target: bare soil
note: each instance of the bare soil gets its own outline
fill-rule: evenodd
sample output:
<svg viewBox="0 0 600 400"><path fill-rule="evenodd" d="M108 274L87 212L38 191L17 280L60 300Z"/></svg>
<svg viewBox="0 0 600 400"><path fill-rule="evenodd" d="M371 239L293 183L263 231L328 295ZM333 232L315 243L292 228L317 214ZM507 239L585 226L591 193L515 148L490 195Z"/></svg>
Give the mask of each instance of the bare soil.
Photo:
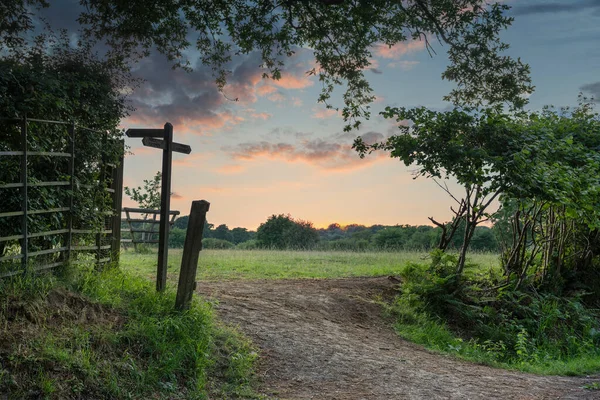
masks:
<svg viewBox="0 0 600 400"><path fill-rule="evenodd" d="M391 326L392 321L384 317L379 300L393 297L393 283L385 277L314 280L278 280L203 282L198 285L199 292L218 300L218 312L227 323L237 326L259 346L261 355L259 391L267 397L277 399L507 399L600 399L600 392L583 389L583 385L598 379L551 376L540 376L492 368L433 353L398 337Z"/></svg>

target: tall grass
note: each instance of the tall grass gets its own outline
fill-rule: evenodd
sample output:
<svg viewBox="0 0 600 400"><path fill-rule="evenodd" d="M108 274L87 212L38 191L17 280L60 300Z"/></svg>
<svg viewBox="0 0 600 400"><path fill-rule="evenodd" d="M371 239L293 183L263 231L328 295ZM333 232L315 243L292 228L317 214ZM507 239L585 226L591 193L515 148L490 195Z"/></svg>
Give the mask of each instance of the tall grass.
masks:
<svg viewBox="0 0 600 400"><path fill-rule="evenodd" d="M251 388L253 364L257 356L250 343L239 334L217 323L210 304L196 298L190 310L182 313L174 311L174 292L157 294L151 281L127 272L112 269L101 273L75 271L60 278L36 277L2 282L0 322L0 332L8 343L9 352L0 352L0 393L16 399L34 395L43 398L196 399L252 396ZM13 313L14 304L23 304L24 313ZM24 329L20 337L15 337L15 328ZM57 304L57 298L65 300Z"/></svg>

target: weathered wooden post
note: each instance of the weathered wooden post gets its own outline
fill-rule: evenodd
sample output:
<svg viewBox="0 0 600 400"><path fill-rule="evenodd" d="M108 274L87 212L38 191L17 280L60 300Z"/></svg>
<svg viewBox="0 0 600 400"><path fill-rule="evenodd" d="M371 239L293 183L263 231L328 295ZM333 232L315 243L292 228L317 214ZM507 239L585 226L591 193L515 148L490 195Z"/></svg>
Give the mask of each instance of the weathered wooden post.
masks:
<svg viewBox="0 0 600 400"><path fill-rule="evenodd" d="M117 263L118 263L120 259L121 237L121 221L123 186L124 156L122 155L119 159L118 164L112 169L112 189L114 190L112 208L115 213L112 219L112 224L111 261ZM121 141L121 145L124 153L124 141Z"/></svg>
<svg viewBox="0 0 600 400"><path fill-rule="evenodd" d="M193 293L196 287L196 276L199 254L202 248L202 242L203 230L206 219L206 214L210 208L210 203L204 200L192 201L192 203L187 230L184 246L175 305L177 310L185 310L190 308Z"/></svg>

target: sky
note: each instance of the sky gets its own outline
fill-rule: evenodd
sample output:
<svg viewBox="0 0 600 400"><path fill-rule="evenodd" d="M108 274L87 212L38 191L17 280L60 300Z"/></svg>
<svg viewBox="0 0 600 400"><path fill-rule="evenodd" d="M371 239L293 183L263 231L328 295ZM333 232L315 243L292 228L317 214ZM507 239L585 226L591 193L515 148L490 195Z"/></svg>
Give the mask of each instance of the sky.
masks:
<svg viewBox="0 0 600 400"><path fill-rule="evenodd" d="M395 123L377 115L387 106L425 106L439 111L451 107L441 99L454 87L440 78L447 65L446 49L439 44L434 44L437 55L430 57L422 42L409 42L389 48L382 46L373 48L373 66L366 73L376 96L371 118L359 131L343 132L344 123L340 114L316 102L320 91L319 82L305 73L314 66L309 50L301 51L287 61L280 81L262 79L258 54L252 54L237 59L224 94L218 92L208 68L197 64L191 73L173 69L163 56L154 54L135 67L134 75L146 80L130 97L135 110L122 124L122 128L161 128L166 121L174 125L174 141L192 146L191 155L174 154L171 208L188 215L192 200L204 199L211 203L208 219L211 223L255 229L272 214L289 214L295 218L311 221L318 228L334 222L342 224L427 225L430 215L439 221L450 220L452 200L433 181L423 178L413 179L413 169L385 154L372 154L361 160L350 147L358 134L371 141L383 139L397 130ZM535 91L530 98L529 109L537 110L546 105L576 105L579 92L600 97L600 0L506 0L516 21L501 37L512 46L507 53L529 64ZM137 186L161 169L162 151L142 146L141 139L126 139L131 153L125 158L125 186ZM74 0L50 1L52 5L46 12L51 20L68 25L77 15L77 7L57 6ZM125 195L124 206L135 205Z"/></svg>

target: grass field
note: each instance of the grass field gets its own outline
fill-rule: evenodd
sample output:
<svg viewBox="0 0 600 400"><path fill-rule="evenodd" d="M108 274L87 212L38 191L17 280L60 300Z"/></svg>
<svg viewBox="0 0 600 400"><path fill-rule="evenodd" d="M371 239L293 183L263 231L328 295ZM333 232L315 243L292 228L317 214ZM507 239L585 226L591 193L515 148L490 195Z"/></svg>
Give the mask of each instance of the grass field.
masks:
<svg viewBox="0 0 600 400"><path fill-rule="evenodd" d="M246 250L203 250L200 254L198 269L198 278L202 280L312 278L333 278L357 276L373 276L396 275L409 263L429 264L429 255L425 252L340 252L301 251ZM121 254L121 265L123 269L151 278L155 277L157 257L155 252L147 254L136 254L132 249ZM478 266L472 272L483 272L498 268L498 254L482 253L472 254L468 261ZM172 283L176 283L181 262L182 249L170 249L169 254L168 280Z"/></svg>

